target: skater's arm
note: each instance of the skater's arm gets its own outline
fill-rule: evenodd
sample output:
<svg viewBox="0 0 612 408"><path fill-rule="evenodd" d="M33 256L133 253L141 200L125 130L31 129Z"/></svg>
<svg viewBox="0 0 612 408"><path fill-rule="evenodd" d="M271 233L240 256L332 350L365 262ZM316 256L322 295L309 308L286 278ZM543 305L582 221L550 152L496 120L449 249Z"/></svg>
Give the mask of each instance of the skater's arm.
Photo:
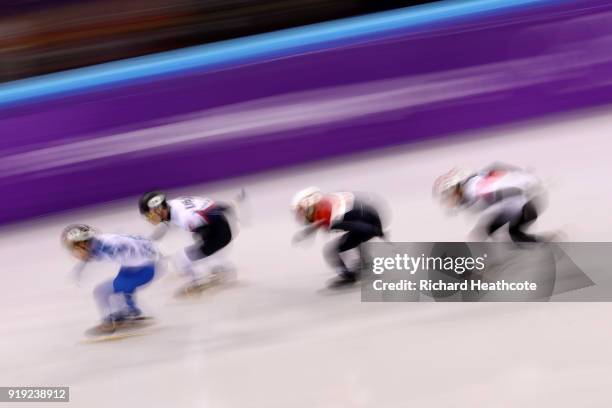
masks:
<svg viewBox="0 0 612 408"><path fill-rule="evenodd" d="M232 199L228 201L224 202L215 202L216 208L224 212L238 222L239 215L239 211L242 205L246 199L246 193L244 189L240 189L242 190Z"/></svg>
<svg viewBox="0 0 612 408"><path fill-rule="evenodd" d="M481 169L480 173L483 174L487 174L496 171L503 171L507 172L516 171L524 171L520 167L501 162L494 162L482 169Z"/></svg>
<svg viewBox="0 0 612 408"><path fill-rule="evenodd" d="M82 275L84 269L87 264L87 262L83 261L81 261L74 267L72 271L72 275L73 279L77 286L81 285L80 284L81 279Z"/></svg>
<svg viewBox="0 0 612 408"><path fill-rule="evenodd" d="M306 239L314 234L321 226L325 224L325 222L323 221L318 221L316 222L311 224L305 228L295 234L292 240L294 244L298 243Z"/></svg>
<svg viewBox="0 0 612 408"><path fill-rule="evenodd" d="M238 194L231 200L230 201L233 207L237 208L245 201L247 196L244 188L242 188Z"/></svg>
<svg viewBox="0 0 612 408"><path fill-rule="evenodd" d="M244 187L234 198L229 201L228 206L229 213L233 217L236 222L244 223L244 206L247 200L247 196Z"/></svg>
<svg viewBox="0 0 612 408"><path fill-rule="evenodd" d="M155 228L153 232L149 237L149 239L153 241L157 241L164 237L168 231L169 227L168 223L161 223Z"/></svg>

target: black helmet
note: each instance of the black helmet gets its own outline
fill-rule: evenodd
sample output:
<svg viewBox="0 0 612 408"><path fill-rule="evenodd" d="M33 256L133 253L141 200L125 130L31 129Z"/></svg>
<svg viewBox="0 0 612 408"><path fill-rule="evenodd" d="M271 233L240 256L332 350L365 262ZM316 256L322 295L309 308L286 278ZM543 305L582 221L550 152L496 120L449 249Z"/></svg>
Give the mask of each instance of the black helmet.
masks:
<svg viewBox="0 0 612 408"><path fill-rule="evenodd" d="M150 210L155 208L167 206L166 201L166 197L164 193L157 191L152 191L146 193L142 195L139 201L139 210L141 214L147 214Z"/></svg>

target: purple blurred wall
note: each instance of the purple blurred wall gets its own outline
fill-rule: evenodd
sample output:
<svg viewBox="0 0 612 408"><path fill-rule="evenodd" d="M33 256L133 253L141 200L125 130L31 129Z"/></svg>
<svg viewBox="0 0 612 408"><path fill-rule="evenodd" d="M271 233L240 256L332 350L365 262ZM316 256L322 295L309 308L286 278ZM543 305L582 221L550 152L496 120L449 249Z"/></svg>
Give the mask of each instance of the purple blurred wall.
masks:
<svg viewBox="0 0 612 408"><path fill-rule="evenodd" d="M256 62L205 73L191 72L175 77L12 108L0 111L0 181L4 194L0 224L141 193L150 188L168 188L231 177L312 160L451 134L566 111L606 104L612 101L612 58L611 54L612 6L603 1L566 2L526 12L515 12L478 21L464 21L416 30L299 55ZM123 138L107 139L110 134L126 134L125 144L132 132L176 121L189 114L189 120L202 120L203 132L217 113L246 111L245 117L267 107L281 109L285 100L299 108L301 99L342 110L357 96L366 96L367 112L360 116L340 114L310 125L299 124L299 114L293 123L264 127L259 131L229 133L227 137L197 137L187 143L135 148L121 153ZM73 160L80 148L96 150L95 140L113 144L115 155L91 155L91 159ZM321 90L321 95L302 94L309 90Z"/></svg>

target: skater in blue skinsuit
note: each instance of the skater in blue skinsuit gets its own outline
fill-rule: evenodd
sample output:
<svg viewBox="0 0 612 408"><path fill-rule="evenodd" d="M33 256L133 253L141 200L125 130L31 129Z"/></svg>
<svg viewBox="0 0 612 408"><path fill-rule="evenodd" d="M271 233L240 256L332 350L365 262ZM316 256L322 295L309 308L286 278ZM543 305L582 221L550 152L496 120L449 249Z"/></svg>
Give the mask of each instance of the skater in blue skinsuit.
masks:
<svg viewBox="0 0 612 408"><path fill-rule="evenodd" d="M160 257L158 252L150 240L138 236L118 234L98 234L89 226L80 224L68 226L62 233L62 241L71 254L81 261L75 268L75 277L78 281L84 268L88 262L97 261L109 261L117 263L121 266L117 275L114 279L102 283L95 288L94 296L103 316L103 322L98 328L101 333L112 333L119 325L142 317L142 312L137 306L135 300L135 292L154 278L156 270L156 263ZM117 311L113 311L111 302L112 296L117 296L123 300L124 306Z"/></svg>

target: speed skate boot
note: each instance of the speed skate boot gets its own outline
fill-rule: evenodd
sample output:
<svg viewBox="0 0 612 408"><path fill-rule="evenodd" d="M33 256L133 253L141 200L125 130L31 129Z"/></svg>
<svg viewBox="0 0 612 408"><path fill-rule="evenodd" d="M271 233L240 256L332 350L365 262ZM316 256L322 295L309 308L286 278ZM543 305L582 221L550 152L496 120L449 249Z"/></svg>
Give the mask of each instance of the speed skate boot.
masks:
<svg viewBox="0 0 612 408"><path fill-rule="evenodd" d="M354 272L346 271L337 276L337 277L331 280L328 285L328 288L333 289L339 289L352 286L358 281L358 274Z"/></svg>

